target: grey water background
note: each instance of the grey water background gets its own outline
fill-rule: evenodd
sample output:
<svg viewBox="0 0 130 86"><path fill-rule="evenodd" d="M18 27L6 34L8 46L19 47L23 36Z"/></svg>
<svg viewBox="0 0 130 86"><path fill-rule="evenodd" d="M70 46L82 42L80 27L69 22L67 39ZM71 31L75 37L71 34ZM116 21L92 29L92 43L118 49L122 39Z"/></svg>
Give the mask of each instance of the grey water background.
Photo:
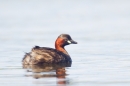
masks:
<svg viewBox="0 0 130 86"><path fill-rule="evenodd" d="M62 86L130 86L130 0L0 0L0 52L1 50L0 59L0 85L3 86L17 86L15 85L24 86L59 86L57 77L44 78L36 79L32 77L27 77L25 76L33 74L32 72L28 73L22 66L21 61L23 57L25 52L29 52L35 45L50 47L54 47L55 40L59 34L63 33L67 33L71 35L74 40L79 43L76 45L72 45L66 46L66 49L69 53L73 61L72 66L66 68L66 74L67 72L66 78L62 80L68 82Z"/></svg>

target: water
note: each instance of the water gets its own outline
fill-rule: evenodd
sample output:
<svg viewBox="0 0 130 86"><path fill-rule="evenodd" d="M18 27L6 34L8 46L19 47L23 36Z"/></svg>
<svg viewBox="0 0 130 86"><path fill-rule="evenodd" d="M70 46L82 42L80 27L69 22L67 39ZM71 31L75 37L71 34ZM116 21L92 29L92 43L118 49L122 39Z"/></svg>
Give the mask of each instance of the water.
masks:
<svg viewBox="0 0 130 86"><path fill-rule="evenodd" d="M37 0L10 0L12 1L5 0L1 0L0 3L0 42L1 40L0 49L1 52L0 57L1 57L0 64L0 85L5 86L12 86L16 85L23 86L61 86L59 85L68 86L126 86L130 86L130 37L130 13L129 8L130 10L129 0L110 0L106 1L100 0L96 1L92 0L81 0L83 1L75 0L68 1L64 0L56 0L58 1L52 0L46 1L41 0L35 1ZM24 69L21 63L23 57L25 52L29 52L33 46L37 45L41 46L54 47L54 42L57 36L62 33L67 33L71 35L74 40L79 43L76 45L70 45L66 47L66 51L67 50L71 56L73 61L71 67L61 67L61 69L56 69L52 67L46 67L48 68L52 68L53 70L39 73L35 73L37 68L31 69ZM63 75L62 77L58 77L56 73L57 70L60 70Z"/></svg>

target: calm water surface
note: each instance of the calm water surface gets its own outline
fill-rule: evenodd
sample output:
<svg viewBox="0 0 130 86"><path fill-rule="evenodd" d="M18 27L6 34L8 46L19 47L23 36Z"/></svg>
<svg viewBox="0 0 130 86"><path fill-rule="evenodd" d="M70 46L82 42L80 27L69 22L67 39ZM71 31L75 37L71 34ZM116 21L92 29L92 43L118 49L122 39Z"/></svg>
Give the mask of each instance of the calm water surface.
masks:
<svg viewBox="0 0 130 86"><path fill-rule="evenodd" d="M1 0L0 3L0 43L1 41L0 48L1 53L0 55L1 59L0 60L0 85L3 86L48 86L130 86L130 23L129 25L130 19L130 4L129 6L130 1L126 0L110 0L106 1L100 0L96 1L92 0L81 0L83 1L73 0L69 1L63 0L58 0L56 1L52 0L48 1L38 0L39 1L33 0L17 0L9 1L5 0L3 1ZM54 43L57 36L62 33L67 33L71 35L74 40L79 43L76 45L72 45L66 46L66 50L68 51L71 56L73 61L71 65L67 66L59 65L49 65L40 67L34 66L22 66L21 61L23 57L25 52L29 52L33 46L37 45L41 46L54 47Z"/></svg>

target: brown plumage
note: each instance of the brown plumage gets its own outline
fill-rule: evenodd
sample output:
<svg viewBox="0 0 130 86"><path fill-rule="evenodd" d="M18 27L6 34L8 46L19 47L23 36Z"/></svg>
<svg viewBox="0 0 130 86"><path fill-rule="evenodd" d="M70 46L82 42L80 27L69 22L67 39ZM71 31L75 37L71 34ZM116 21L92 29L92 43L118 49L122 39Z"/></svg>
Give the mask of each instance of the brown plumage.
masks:
<svg viewBox="0 0 130 86"><path fill-rule="evenodd" d="M24 63L22 64L33 64L48 63L59 63L66 62L70 62L72 61L69 55L65 49L64 47L67 45L72 44L77 44L77 42L73 41L69 35L67 34L62 34L59 36L58 37L55 42L55 47L56 49L51 48L47 47L43 47L35 46L30 53L26 53L24 57L22 62Z"/></svg>

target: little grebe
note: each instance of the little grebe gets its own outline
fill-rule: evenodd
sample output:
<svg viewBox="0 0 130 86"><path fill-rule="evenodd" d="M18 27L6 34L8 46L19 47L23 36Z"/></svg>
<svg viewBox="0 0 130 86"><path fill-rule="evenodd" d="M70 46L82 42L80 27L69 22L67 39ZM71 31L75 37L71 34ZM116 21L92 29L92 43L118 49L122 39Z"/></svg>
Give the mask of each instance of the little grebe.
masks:
<svg viewBox="0 0 130 86"><path fill-rule="evenodd" d="M75 41L71 39L70 35L66 34L62 34L59 36L58 37L55 42L55 47L56 49L46 47L42 47L36 46L33 48L32 47L32 51L28 53L26 53L22 61L24 65L25 64L33 64L48 63L59 63L66 62L70 62L72 61L69 55L65 49L64 47L67 45L72 44L77 44L77 42L75 42Z"/></svg>

